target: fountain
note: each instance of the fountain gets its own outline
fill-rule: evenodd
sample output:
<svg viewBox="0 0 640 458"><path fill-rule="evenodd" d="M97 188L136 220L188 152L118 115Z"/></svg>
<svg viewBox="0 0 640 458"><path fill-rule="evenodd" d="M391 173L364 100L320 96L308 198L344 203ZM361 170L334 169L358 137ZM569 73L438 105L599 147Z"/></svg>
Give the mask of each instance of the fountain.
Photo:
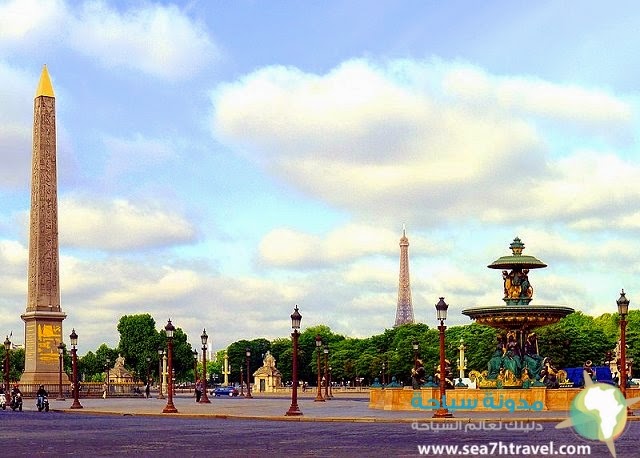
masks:
<svg viewBox="0 0 640 458"><path fill-rule="evenodd" d="M465 309L462 313L479 323L496 328L500 334L487 370L480 371L472 370L467 376L476 382L477 390L458 384L446 390L447 408L457 416L459 411L499 411L507 413L530 411L568 411L574 398L581 391L566 380L566 373L553 367L552 362L538 353L537 340L534 330L539 327L555 323L574 311L570 307L531 304L533 297L533 288L528 278L530 270L547 267L544 263L533 256L523 255L524 245L518 237L510 245L513 254L501 257L487 267L502 270L505 305ZM388 410L405 410L432 416L434 410L440 407L441 394L438 386L432 383L426 383L417 388L410 386L403 387L396 383L383 386L378 384L371 387L369 395L369 408ZM640 388L627 388L628 397L640 396ZM492 399L500 399L495 405Z"/></svg>
<svg viewBox="0 0 640 458"><path fill-rule="evenodd" d="M505 306L477 307L463 310L462 313L478 323L499 329L495 350L486 371L470 371L469 377L476 380L480 388L488 388L544 386L555 389L564 381L565 374L555 368L550 360L539 355L536 335L534 329L557 322L574 311L570 307L546 305L532 305L533 288L529 280L529 270L547 267L543 262L533 256L522 254L525 246L517 236L509 246L512 251L512 255L502 256L490 264L489 268L502 270Z"/></svg>

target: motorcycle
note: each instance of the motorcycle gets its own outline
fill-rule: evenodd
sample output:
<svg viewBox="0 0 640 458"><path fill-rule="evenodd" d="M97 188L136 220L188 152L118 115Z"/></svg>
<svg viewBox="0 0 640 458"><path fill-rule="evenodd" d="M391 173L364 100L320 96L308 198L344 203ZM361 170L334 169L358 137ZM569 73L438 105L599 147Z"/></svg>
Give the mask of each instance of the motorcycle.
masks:
<svg viewBox="0 0 640 458"><path fill-rule="evenodd" d="M23 404L22 397L21 393L14 393L11 398L10 408L14 411L17 409L20 411L22 411Z"/></svg>
<svg viewBox="0 0 640 458"><path fill-rule="evenodd" d="M6 410L6 397L3 391L1 394L0 392L0 408L2 408L2 410Z"/></svg>
<svg viewBox="0 0 640 458"><path fill-rule="evenodd" d="M40 395L37 397L37 401L36 405L39 411L45 410L45 412L49 412L49 404L48 397L44 395Z"/></svg>

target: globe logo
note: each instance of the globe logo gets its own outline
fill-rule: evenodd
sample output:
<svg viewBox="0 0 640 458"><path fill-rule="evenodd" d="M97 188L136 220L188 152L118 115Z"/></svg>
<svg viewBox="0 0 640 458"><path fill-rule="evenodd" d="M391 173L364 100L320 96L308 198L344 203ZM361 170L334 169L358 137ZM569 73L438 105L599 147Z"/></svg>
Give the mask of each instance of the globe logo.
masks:
<svg viewBox="0 0 640 458"><path fill-rule="evenodd" d="M583 372L585 388L575 396L570 408L570 418L558 424L555 428L564 428L573 426L576 432L581 436L588 439L605 442L612 456L616 456L614 441L623 431L627 422L627 408L640 400L640 398L626 399L617 387L601 383L594 383L586 372Z"/></svg>
<svg viewBox="0 0 640 458"><path fill-rule="evenodd" d="M623 431L627 421L626 399L617 387L601 383L597 383L583 389L574 399L570 408L570 418L577 433L586 439L608 442L618 437Z"/></svg>

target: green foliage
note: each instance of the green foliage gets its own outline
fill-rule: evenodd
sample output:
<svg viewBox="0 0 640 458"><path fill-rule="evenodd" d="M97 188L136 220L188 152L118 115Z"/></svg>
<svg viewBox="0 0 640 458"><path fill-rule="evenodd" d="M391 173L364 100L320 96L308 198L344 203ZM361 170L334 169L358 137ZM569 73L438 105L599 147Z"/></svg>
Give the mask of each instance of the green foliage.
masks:
<svg viewBox="0 0 640 458"><path fill-rule="evenodd" d="M292 357L293 351L291 338L278 338L271 342L271 353L276 360L277 368L281 372L283 381L287 381L292 380Z"/></svg>
<svg viewBox="0 0 640 458"><path fill-rule="evenodd" d="M9 377L11 381L19 380L24 369L25 365L25 350L22 348L18 348L10 350L9 355ZM4 380L4 373L5 351L4 346L0 345L0 363L2 363L2 370L0 380Z"/></svg>
<svg viewBox="0 0 640 458"><path fill-rule="evenodd" d="M616 337L612 335L606 335L602 328L598 327L594 318L579 312L575 312L552 325L546 326L537 330L540 355L550 357L558 367L581 367L586 360L592 360L596 365L600 363L607 351L615 347Z"/></svg>
<svg viewBox="0 0 640 458"><path fill-rule="evenodd" d="M494 349L497 334L499 330L486 326L473 323L469 325L452 327L446 331L447 344L447 358L451 360L453 372L457 375L458 370L459 348L461 337L464 341L465 351L465 356L467 359L467 373L472 370L482 371L487 369L489 360Z"/></svg>
<svg viewBox="0 0 640 458"><path fill-rule="evenodd" d="M270 351L271 344L267 339L259 338L251 341L243 340L233 343L227 348L227 352L229 359L230 370L229 380L239 382L241 369L243 374L243 380L246 381L247 366L246 355L247 348L250 351L249 366L250 375L263 365L263 358L267 351Z"/></svg>
<svg viewBox="0 0 640 458"><path fill-rule="evenodd" d="M118 351L125 359L125 363L126 367L133 371L139 380L144 380L148 371L153 367L157 367L158 355L157 350L164 343L161 339L160 334L156 329L156 324L154 319L148 314L140 314L136 315L125 315L120 318L117 328L120 334L120 339L118 347ZM177 374L184 370L184 362L182 356L178 359L180 362L180 372L176 371ZM174 362L174 366L177 370L178 366ZM191 362L190 367L194 367Z"/></svg>
<svg viewBox="0 0 640 458"><path fill-rule="evenodd" d="M387 380L394 376L401 382L408 383L414 356L412 344L415 339L419 345L418 352L428 374L432 376L439 361L439 331L420 323L396 327L367 338L349 338L333 333L328 326L322 325L307 328L299 335L298 378L315 385L317 377L316 334L330 347L328 363L331 367L333 380L353 384L356 378L363 378L366 385L381 375L383 363ZM581 366L588 358L596 364L601 364L607 351L613 350L619 337L620 326L618 313L604 314L595 318L577 311L556 323L537 330L540 354L551 357L560 368ZM117 349L112 349L103 343L94 353L89 352L79 360L79 373L87 380L102 381L106 359L110 359L112 367L119 353L124 356L126 366L144 379L147 368L146 358L150 357L150 373L156 375L158 364L158 348L166 348L166 334L163 328L157 332L155 322L149 314L122 316L119 322L120 342ZM458 350L460 339L464 340L467 370L485 370L495 345L495 337L499 330L472 323L468 325L448 328L445 333L446 340L445 351L456 375L458 370ZM250 371L254 372L260 366L267 351L272 353L285 382L291 380L292 344L290 336L269 341L263 338L234 342L227 349L232 372L229 380L239 382L240 366L246 374L246 347L251 350ZM194 356L192 347L187 343L187 336L179 327L174 334L174 367L177 381L193 381ZM640 310L631 310L628 317L627 334L627 356L640 362ZM24 349L11 351L11 376L17 378L24 369ZM218 374L219 382L223 381L222 369L225 351L218 351L215 362L208 361L207 374ZM65 371L71 367L69 351L64 356ZM198 367L201 372L201 354L199 350ZM324 356L322 348L320 354L324 365ZM640 372L634 368L634 376Z"/></svg>
<svg viewBox="0 0 640 458"><path fill-rule="evenodd" d="M189 382L194 381L193 371L194 361L193 349L187 341L188 336L181 328L177 327L175 328L173 340L173 354L172 363L175 373L177 382ZM163 328L160 333L161 341L166 341L166 333ZM155 360L157 361L158 354L156 346Z"/></svg>

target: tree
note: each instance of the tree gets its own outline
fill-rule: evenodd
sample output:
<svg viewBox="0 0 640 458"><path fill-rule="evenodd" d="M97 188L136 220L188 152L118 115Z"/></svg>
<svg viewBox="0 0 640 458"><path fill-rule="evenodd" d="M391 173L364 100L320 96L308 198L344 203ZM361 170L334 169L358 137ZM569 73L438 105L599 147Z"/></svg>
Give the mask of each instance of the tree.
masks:
<svg viewBox="0 0 640 458"><path fill-rule="evenodd" d="M452 371L457 367L457 362L459 358L459 347L461 337L464 341L465 351L465 356L467 359L467 373L472 370L476 370L480 372L487 370L489 360L494 350L496 339L496 335L501 332L499 329L492 328L488 326L473 323L468 325L451 327L446 332L446 337L449 344L447 356L452 363Z"/></svg>
<svg viewBox="0 0 640 458"><path fill-rule="evenodd" d="M157 349L163 346L158 332L156 328L155 320L148 314L139 314L137 315L125 315L120 318L117 329L120 334L120 339L118 347L119 354L125 358L125 365L135 373L140 380L145 379L148 368L147 357L157 365L158 358Z"/></svg>
<svg viewBox="0 0 640 458"><path fill-rule="evenodd" d="M594 318L579 312L574 312L552 325L546 326L537 330L540 355L550 358L559 368L582 367L586 360L590 360L597 364L602 361L607 351L615 347L615 337L606 335L602 328L598 327Z"/></svg>
<svg viewBox="0 0 640 458"><path fill-rule="evenodd" d="M10 366L9 377L11 381L19 380L24 370L25 362L25 350L22 348L18 348L16 349L10 350L9 357L9 362ZM1 381L4 374L4 369L5 353L4 346L0 344L0 362L2 365L2 377L0 377Z"/></svg>
<svg viewBox="0 0 640 458"><path fill-rule="evenodd" d="M187 341L187 336L181 328L176 327L173 339L173 350L172 363L177 382L189 382L193 380L193 371L194 361L193 348ZM166 332L163 328L160 333L161 341L166 341ZM156 348L156 359L157 357L157 346Z"/></svg>
<svg viewBox="0 0 640 458"><path fill-rule="evenodd" d="M104 369L104 365L100 363L97 357L93 352L90 351L82 357L78 358L78 371L80 380L93 381L102 381L103 377L102 373Z"/></svg>
<svg viewBox="0 0 640 458"><path fill-rule="evenodd" d="M293 351L291 338L279 338L271 341L271 353L276 360L277 369L281 372L283 382L292 380L292 357Z"/></svg>

